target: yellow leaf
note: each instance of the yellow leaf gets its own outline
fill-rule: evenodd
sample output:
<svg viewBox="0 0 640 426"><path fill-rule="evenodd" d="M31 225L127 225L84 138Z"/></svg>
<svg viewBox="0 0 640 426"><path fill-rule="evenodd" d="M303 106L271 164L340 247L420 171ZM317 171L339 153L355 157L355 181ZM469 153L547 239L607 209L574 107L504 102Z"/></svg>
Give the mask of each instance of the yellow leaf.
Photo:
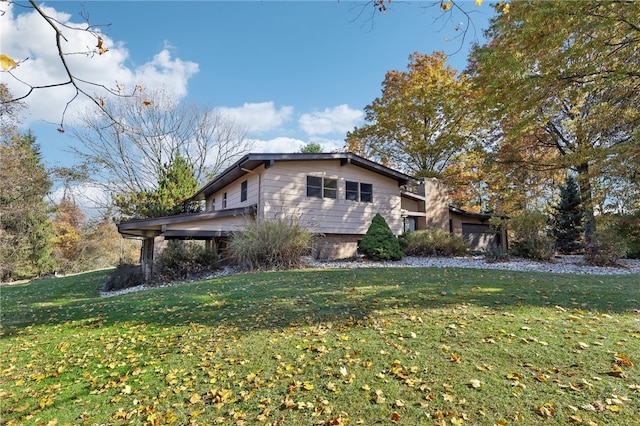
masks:
<svg viewBox="0 0 640 426"><path fill-rule="evenodd" d="M309 391L314 389L314 385L312 383L308 382L304 382L303 385L303 389Z"/></svg>
<svg viewBox="0 0 640 426"><path fill-rule="evenodd" d="M121 391L121 393L126 394L131 394L132 390L130 385L126 385Z"/></svg>
<svg viewBox="0 0 640 426"><path fill-rule="evenodd" d="M620 411L620 407L617 405L614 404L610 405L606 405L606 409L613 412L618 412Z"/></svg>
<svg viewBox="0 0 640 426"><path fill-rule="evenodd" d="M471 386L472 387L476 389L480 388L482 384L481 384L480 380L474 379L473 379L469 382Z"/></svg>
<svg viewBox="0 0 640 426"><path fill-rule="evenodd" d="M335 383L331 382L329 382L326 384L326 388L330 391L335 393L337 390Z"/></svg>
<svg viewBox="0 0 640 426"><path fill-rule="evenodd" d="M475 3L475 5L479 7L480 6L482 5L483 0L476 0Z"/></svg>
<svg viewBox="0 0 640 426"><path fill-rule="evenodd" d="M202 399L200 395L196 393L192 394L189 400L191 404L195 404L199 402L201 402Z"/></svg>
<svg viewBox="0 0 640 426"><path fill-rule="evenodd" d="M2 54L0 54L0 65L3 71L7 71L16 67L17 67L17 63L10 57L6 55Z"/></svg>
<svg viewBox="0 0 640 426"><path fill-rule="evenodd" d="M450 420L451 424L454 425L459 426L464 424L464 420L461 418L456 417L452 417Z"/></svg>

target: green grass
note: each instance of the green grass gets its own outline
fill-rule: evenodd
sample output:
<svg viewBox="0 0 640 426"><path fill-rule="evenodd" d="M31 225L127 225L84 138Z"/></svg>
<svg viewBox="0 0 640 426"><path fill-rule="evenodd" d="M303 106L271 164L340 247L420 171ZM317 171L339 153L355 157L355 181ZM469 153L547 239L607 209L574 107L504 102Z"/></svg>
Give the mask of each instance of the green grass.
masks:
<svg viewBox="0 0 640 426"><path fill-rule="evenodd" d="M1 287L0 424L177 424L301 425L322 424L428 424L560 424L635 425L640 417L640 275L587 276L458 269L396 268L392 269L316 270L238 275L107 298L96 296L107 271Z"/></svg>

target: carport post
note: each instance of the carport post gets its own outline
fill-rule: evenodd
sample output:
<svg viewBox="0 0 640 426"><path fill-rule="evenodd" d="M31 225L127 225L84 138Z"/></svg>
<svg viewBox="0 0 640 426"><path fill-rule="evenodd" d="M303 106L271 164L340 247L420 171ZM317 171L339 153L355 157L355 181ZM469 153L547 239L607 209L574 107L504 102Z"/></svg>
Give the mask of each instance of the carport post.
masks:
<svg viewBox="0 0 640 426"><path fill-rule="evenodd" d="M141 265L143 276L144 281L150 281L152 277L153 268L155 237L147 237L142 240L141 255Z"/></svg>

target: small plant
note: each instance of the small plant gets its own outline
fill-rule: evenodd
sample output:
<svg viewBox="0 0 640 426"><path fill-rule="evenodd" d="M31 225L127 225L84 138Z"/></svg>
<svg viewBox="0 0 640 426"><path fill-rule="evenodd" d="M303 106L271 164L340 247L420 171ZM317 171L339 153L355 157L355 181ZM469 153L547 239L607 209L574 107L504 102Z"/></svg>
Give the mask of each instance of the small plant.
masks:
<svg viewBox="0 0 640 426"><path fill-rule="evenodd" d="M542 212L529 210L524 211L510 219L509 226L512 233L511 243L512 251L514 255L536 260L550 260L554 254L554 240L549 235L547 231L547 217Z"/></svg>
<svg viewBox="0 0 640 426"><path fill-rule="evenodd" d="M401 260L403 256L398 239L393 233L389 227L385 219L378 213L372 218L372 222L365 235L362 239L359 247L363 254L369 259L379 261L385 261L390 260L392 261Z"/></svg>
<svg viewBox="0 0 640 426"><path fill-rule="evenodd" d="M484 260L488 263L493 263L508 262L510 259L509 253L501 247L497 247L495 248L491 248L486 250L483 254Z"/></svg>
<svg viewBox="0 0 640 426"><path fill-rule="evenodd" d="M109 275L101 290L107 292L116 291L138 286L144 284L144 277L140 265L130 264L121 264Z"/></svg>
<svg viewBox="0 0 640 426"><path fill-rule="evenodd" d="M403 250L406 255L413 256L444 256L448 257L455 256L461 256L467 254L469 249L464 240L461 236L453 235L441 229L431 229L412 232L406 234L403 238Z"/></svg>
<svg viewBox="0 0 640 426"><path fill-rule="evenodd" d="M620 239L618 234L612 227L608 227L594 236L592 242L586 246L584 256L585 263L596 266L618 266L618 260L626 255L628 248L626 241L624 239Z"/></svg>
<svg viewBox="0 0 640 426"><path fill-rule="evenodd" d="M202 273L219 269L220 265L219 258L215 250L208 249L201 244L192 241L170 240L166 248L162 251L155 264L154 279L161 281L168 281L184 279L192 275L197 275Z"/></svg>
<svg viewBox="0 0 640 426"><path fill-rule="evenodd" d="M252 222L247 225L243 231L235 234L227 247L230 258L241 268L247 270L281 270L297 268L302 266L302 256L310 252L313 239L313 234L307 230L303 229L296 220L277 218L277 219Z"/></svg>

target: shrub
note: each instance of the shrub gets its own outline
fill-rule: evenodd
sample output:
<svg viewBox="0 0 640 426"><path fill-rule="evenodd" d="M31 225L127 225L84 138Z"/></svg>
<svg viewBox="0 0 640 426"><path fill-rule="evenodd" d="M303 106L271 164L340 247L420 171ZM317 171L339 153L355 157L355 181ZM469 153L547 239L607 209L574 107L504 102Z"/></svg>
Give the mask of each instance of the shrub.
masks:
<svg viewBox="0 0 640 426"><path fill-rule="evenodd" d="M511 240L511 250L514 255L536 260L548 260L552 258L554 254L554 242L547 232L547 218L542 212L527 210L511 218L509 224L512 235Z"/></svg>
<svg viewBox="0 0 640 426"><path fill-rule="evenodd" d="M389 227L385 220L380 214L376 214L372 220L371 224L360 243L360 251L369 259L379 261L394 260L398 260L402 259L402 253L399 242Z"/></svg>
<svg viewBox="0 0 640 426"><path fill-rule="evenodd" d="M510 259L509 253L501 247L497 247L493 248L489 248L483 253L483 257L486 263L491 263L508 262Z"/></svg>
<svg viewBox="0 0 640 426"><path fill-rule="evenodd" d="M181 280L193 275L196 275L219 269L220 265L219 258L215 250L208 249L201 244L191 241L171 240L156 260L155 265L154 278L163 281Z"/></svg>
<svg viewBox="0 0 640 426"><path fill-rule="evenodd" d="M616 232L617 238L626 242L627 249L626 258L640 258L640 210L634 213L625 215L621 215L611 218L612 222L610 225L612 232Z"/></svg>
<svg viewBox="0 0 640 426"><path fill-rule="evenodd" d="M302 228L296 220L278 219L258 221L249 223L243 231L235 234L231 239L227 248L230 258L241 268L247 270L281 270L297 268L302 266L302 256L310 252L314 234Z"/></svg>
<svg viewBox="0 0 640 426"><path fill-rule="evenodd" d="M138 286L144 284L144 277L140 265L130 264L120 264L108 277L101 290L107 292L115 291Z"/></svg>
<svg viewBox="0 0 640 426"><path fill-rule="evenodd" d="M594 235L592 242L585 247L584 260L586 264L597 266L618 266L618 259L625 257L628 250L627 244L625 240L620 238L614 227L607 227Z"/></svg>
<svg viewBox="0 0 640 426"><path fill-rule="evenodd" d="M469 249L462 237L450 234L442 229L432 229L410 232L403 237L403 250L406 255L413 256L454 256L465 255Z"/></svg>

